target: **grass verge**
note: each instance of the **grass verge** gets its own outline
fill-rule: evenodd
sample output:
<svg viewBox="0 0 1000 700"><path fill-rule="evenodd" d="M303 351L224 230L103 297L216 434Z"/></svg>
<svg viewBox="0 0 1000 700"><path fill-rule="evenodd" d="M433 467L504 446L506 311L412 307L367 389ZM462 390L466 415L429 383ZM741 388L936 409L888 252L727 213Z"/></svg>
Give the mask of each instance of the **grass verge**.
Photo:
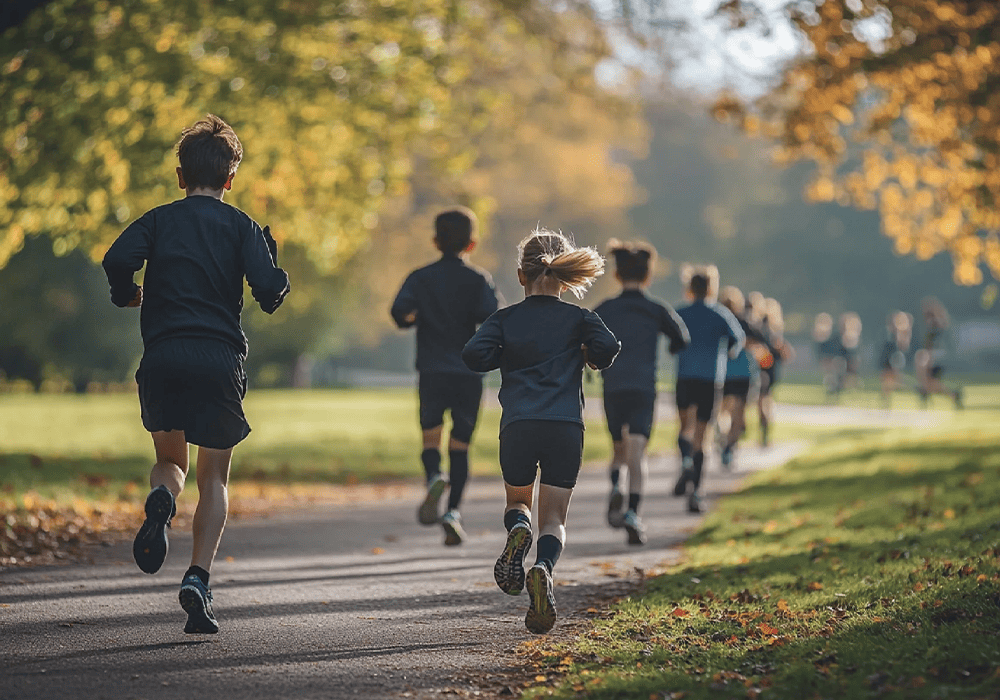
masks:
<svg viewBox="0 0 1000 700"><path fill-rule="evenodd" d="M740 492L723 500L687 545L680 564L646 578L639 592L614 606L605 618L589 623L569 642L556 638L527 643L523 649L539 674L524 697L651 698L996 698L1000 682L1000 429L996 414L985 415L920 433L900 430L827 440L782 468L754 476Z"/></svg>

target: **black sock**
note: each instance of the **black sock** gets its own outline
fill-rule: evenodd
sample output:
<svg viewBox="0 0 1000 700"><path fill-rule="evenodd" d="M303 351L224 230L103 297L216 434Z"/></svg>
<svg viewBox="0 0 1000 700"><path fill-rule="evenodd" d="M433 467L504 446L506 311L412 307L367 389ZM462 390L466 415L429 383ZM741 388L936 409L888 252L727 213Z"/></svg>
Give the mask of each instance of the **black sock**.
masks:
<svg viewBox="0 0 1000 700"><path fill-rule="evenodd" d="M440 469L441 455L439 450L435 448L425 448L421 454L421 458L425 471L426 479L428 483L437 475L440 474Z"/></svg>
<svg viewBox="0 0 1000 700"><path fill-rule="evenodd" d="M563 544L555 535L543 535L538 540L536 548L536 560L535 564L543 564L548 570L551 575L555 565L558 560L563 548Z"/></svg>
<svg viewBox="0 0 1000 700"><path fill-rule="evenodd" d="M628 509L634 511L638 514L638 510L641 499L641 494L635 493L630 493L628 503Z"/></svg>
<svg viewBox="0 0 1000 700"><path fill-rule="evenodd" d="M505 527L508 532L519 522L522 522L526 524L530 527L531 523L530 516L521 509L513 508L506 511L503 518Z"/></svg>
<svg viewBox="0 0 1000 700"><path fill-rule="evenodd" d="M692 452L692 443L687 439L679 435L678 440L678 445L682 458L691 456Z"/></svg>
<svg viewBox="0 0 1000 700"><path fill-rule="evenodd" d="M613 487L617 487L619 483L620 475L620 468L612 468L610 471L610 477L611 483Z"/></svg>
<svg viewBox="0 0 1000 700"><path fill-rule="evenodd" d="M693 474L692 481L695 492L699 488L702 474L704 458L704 451L693 452Z"/></svg>
<svg viewBox="0 0 1000 700"><path fill-rule="evenodd" d="M469 474L469 467L468 452L465 450L449 450L449 471L450 488L448 500L448 510L458 510Z"/></svg>
<svg viewBox="0 0 1000 700"><path fill-rule="evenodd" d="M191 575L196 575L207 588L209 584L210 573L198 566L192 566L184 573L184 579Z"/></svg>

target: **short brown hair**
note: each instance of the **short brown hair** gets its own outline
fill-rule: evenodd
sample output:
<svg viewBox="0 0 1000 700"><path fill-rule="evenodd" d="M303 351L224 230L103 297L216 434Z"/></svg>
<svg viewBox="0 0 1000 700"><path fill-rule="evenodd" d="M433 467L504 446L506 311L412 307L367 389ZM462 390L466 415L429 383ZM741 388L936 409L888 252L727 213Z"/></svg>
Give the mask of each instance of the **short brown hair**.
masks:
<svg viewBox="0 0 1000 700"><path fill-rule="evenodd" d="M518 265L530 283L543 275L550 275L579 298L604 271L604 258L592 247L576 248L569 238L560 232L539 228L523 239L518 246Z"/></svg>
<svg viewBox="0 0 1000 700"><path fill-rule="evenodd" d="M617 275L623 281L645 282L650 276L653 264L656 258L656 250L651 245L644 243L626 243L613 238L608 243L608 251L615 261Z"/></svg>
<svg viewBox="0 0 1000 700"><path fill-rule="evenodd" d="M460 253L468 248L476 232L477 220L473 211L464 207L455 207L438 214L435 219L435 239L440 250L445 253Z"/></svg>
<svg viewBox="0 0 1000 700"><path fill-rule="evenodd" d="M192 189L197 188L222 189L230 178L235 174L243 155L243 148L235 132L224 120L213 114L208 115L183 131L176 150L186 187Z"/></svg>
<svg viewBox="0 0 1000 700"><path fill-rule="evenodd" d="M715 297L717 292L719 276L718 268L714 265L705 265L697 266L686 264L681 267L680 274L682 282L696 299L711 299Z"/></svg>

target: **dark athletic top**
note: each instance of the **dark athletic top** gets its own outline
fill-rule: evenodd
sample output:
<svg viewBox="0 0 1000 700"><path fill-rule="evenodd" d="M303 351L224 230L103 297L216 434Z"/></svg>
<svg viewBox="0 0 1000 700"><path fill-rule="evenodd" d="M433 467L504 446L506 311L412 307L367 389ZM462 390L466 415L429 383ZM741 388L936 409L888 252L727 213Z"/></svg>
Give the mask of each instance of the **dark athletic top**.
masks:
<svg viewBox="0 0 1000 700"><path fill-rule="evenodd" d="M680 308L677 312L687 326L691 340L688 346L678 354L678 379L698 379L713 382L720 382L724 377L726 363L719 361L724 350L720 351L721 343L729 348L729 358L738 355L745 343L745 335L737 320L730 311L718 303L699 300L686 307Z"/></svg>
<svg viewBox="0 0 1000 700"><path fill-rule="evenodd" d="M582 414L583 403L582 380L585 361L581 346L587 346L589 361L600 370L610 366L621 346L596 313L561 300L554 296L534 295L519 303L500 310L489 317L463 349L462 357L471 370L482 372L500 368L502 380L499 396L502 407L501 431L512 422L520 420L546 420L574 422L583 425Z"/></svg>
<svg viewBox="0 0 1000 700"><path fill-rule="evenodd" d="M103 264L110 286L112 302L123 308L136 296L134 274L146 263L140 321L143 344L147 349L159 341L170 338L214 339L228 343L245 359L248 347L240 323L240 316L243 305L243 278L247 279L254 298L265 312L273 314L289 290L288 274L276 266L277 249L273 238L244 212L214 197L195 195L152 209L127 227L106 253Z"/></svg>
<svg viewBox="0 0 1000 700"><path fill-rule="evenodd" d="M726 370L726 378L745 379L757 376L760 368L757 362L744 347L737 356L728 360ZM761 331L753 326L742 316L735 316L746 339L751 339L767 347L770 353L774 351L767 338Z"/></svg>
<svg viewBox="0 0 1000 700"><path fill-rule="evenodd" d="M605 393L625 391L640 391L655 394L658 341L661 333L667 338L669 351L674 354L685 348L690 340L687 328L683 321L669 305L647 296L640 290L624 290L619 296L604 301L594 309L621 344L621 351L612 365L602 372Z"/></svg>
<svg viewBox="0 0 1000 700"><path fill-rule="evenodd" d="M462 349L476 331L476 327L497 310L500 301L489 273L467 264L460 256L447 254L435 262L413 271L404 282L390 309L391 315L399 329L416 325L416 368L419 372L469 375L473 374L462 360ZM408 322L405 318L416 310L416 321Z"/></svg>

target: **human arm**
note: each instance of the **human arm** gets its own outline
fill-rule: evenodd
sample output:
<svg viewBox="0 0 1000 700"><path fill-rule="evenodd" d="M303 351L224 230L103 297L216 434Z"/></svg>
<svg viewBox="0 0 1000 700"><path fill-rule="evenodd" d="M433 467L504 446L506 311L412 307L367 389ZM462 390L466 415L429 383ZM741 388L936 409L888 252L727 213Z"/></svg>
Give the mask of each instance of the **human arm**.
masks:
<svg viewBox="0 0 1000 700"><path fill-rule="evenodd" d="M484 280L481 291L479 302L476 311L476 323L482 323L494 313L499 308L502 298L495 288L492 279L484 273Z"/></svg>
<svg viewBox="0 0 1000 700"><path fill-rule="evenodd" d="M416 292L417 282L413 273L407 277L391 305L390 313L398 328L405 329L414 325L418 316L418 300Z"/></svg>
<svg viewBox="0 0 1000 700"><path fill-rule="evenodd" d="M685 323L672 307L668 305L663 305L660 331L668 338L668 349L671 354L676 354L686 348L690 343L690 334Z"/></svg>
<svg viewBox="0 0 1000 700"><path fill-rule="evenodd" d="M719 306L717 309L726 325L726 336L729 348L729 359L736 359L745 347L746 339L746 335L735 316L725 307Z"/></svg>
<svg viewBox="0 0 1000 700"><path fill-rule="evenodd" d="M621 348L621 344L606 326L597 313L587 310L583 310L583 326L582 343L585 360L593 369L602 370L610 366Z"/></svg>
<svg viewBox="0 0 1000 700"><path fill-rule="evenodd" d="M462 353L462 359L471 370L479 372L485 372L499 368L503 349L503 331L498 312L488 317L465 346Z"/></svg>
<svg viewBox="0 0 1000 700"><path fill-rule="evenodd" d="M148 212L139 219L129 225L116 240L106 253L102 262L110 287L111 300L118 307L140 306L141 301L141 287L134 282L135 271L140 270L148 257L152 242L154 220L152 212Z"/></svg>
<svg viewBox="0 0 1000 700"><path fill-rule="evenodd" d="M279 307L290 290L288 275L281 268L277 267L277 245L270 233L269 227L260 228L256 223L252 223L249 232L244 236L241 251L246 278L251 290L252 296L264 312L271 314Z"/></svg>

